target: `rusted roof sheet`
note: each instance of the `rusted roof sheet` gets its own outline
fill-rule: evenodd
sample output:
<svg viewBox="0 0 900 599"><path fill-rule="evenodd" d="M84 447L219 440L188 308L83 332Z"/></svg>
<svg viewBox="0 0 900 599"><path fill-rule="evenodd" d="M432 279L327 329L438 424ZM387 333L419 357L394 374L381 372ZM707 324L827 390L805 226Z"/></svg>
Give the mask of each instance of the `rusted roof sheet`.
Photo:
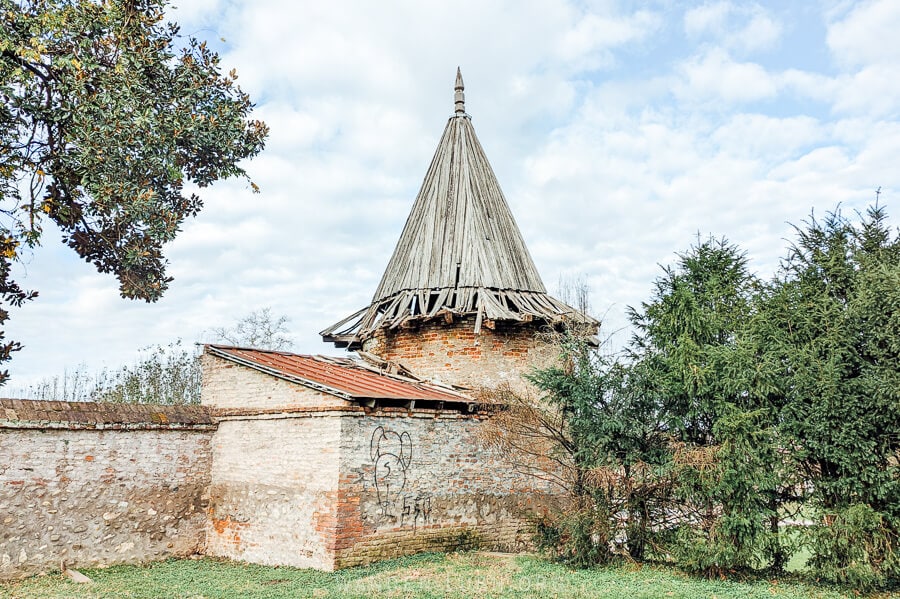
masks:
<svg viewBox="0 0 900 599"><path fill-rule="evenodd" d="M346 399L356 401L375 399L413 401L418 400L463 403L475 403L474 399L451 389L382 372L359 361L346 358L303 355L293 353L216 345L206 345L206 352L233 362Z"/></svg>

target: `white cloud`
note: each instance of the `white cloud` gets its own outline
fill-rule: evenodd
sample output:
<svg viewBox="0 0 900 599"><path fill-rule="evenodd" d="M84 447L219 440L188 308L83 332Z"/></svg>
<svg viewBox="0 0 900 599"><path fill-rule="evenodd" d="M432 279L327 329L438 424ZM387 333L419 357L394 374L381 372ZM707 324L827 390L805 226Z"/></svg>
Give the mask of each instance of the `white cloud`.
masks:
<svg viewBox="0 0 900 599"><path fill-rule="evenodd" d="M852 9L844 17L829 24L827 36L827 44L835 60L840 64L849 68L877 64L896 64L900 59L900 4L894 0L876 0L862 3L852 3Z"/></svg>
<svg viewBox="0 0 900 599"><path fill-rule="evenodd" d="M735 155L753 157L771 163L793 157L798 152L828 138L828 132L817 119L807 116L780 118L759 114L740 113L733 116L713 133L712 139L718 146L727 148Z"/></svg>
<svg viewBox="0 0 900 599"><path fill-rule="evenodd" d="M167 17L177 22L194 22L205 21L213 15L221 11L223 7L223 0L176 0L176 2L167 8Z"/></svg>
<svg viewBox="0 0 900 599"><path fill-rule="evenodd" d="M900 64L877 64L863 68L851 75L838 77L833 106L835 111L849 114L880 116L900 116Z"/></svg>
<svg viewBox="0 0 900 599"><path fill-rule="evenodd" d="M724 32L729 15L733 9L731 2L722 2L705 4L701 6L687 10L684 17L685 32L690 36L695 37L710 33L720 35Z"/></svg>
<svg viewBox="0 0 900 599"><path fill-rule="evenodd" d="M562 273L585 274L612 330L625 324L625 307L646 299L653 276L700 232L727 236L748 251L762 274L771 273L790 233L786 221L799 222L813 208L864 207L880 184L887 204L900 189L900 172L895 167L900 138L894 81L900 81L890 61L875 62L851 25L883 4L869 4L832 21L831 48L853 58L853 68L836 75L788 64L779 72L741 54L777 45L778 21L763 9L738 3L689 4L683 24L693 46L672 38L672 22L652 12L553 0L391 4L306 2L288 5L272 0L218 2L204 0L176 14L189 33L229 40L221 64L235 67L273 133L265 152L245 166L263 193L252 195L244 182L223 182L201 192L207 205L168 249L174 283L160 303L148 305L119 299L114 278L99 274L58 245L59 233L50 227L22 282L43 292L41 298L14 312L7 334L27 345L9 366L19 381L84 361L111 364L131 359L137 347L183 337L187 342L262 305L289 316L300 352L333 352L315 333L369 302L397 239L452 106L452 86L457 64L464 69L468 110L548 289ZM797 17L786 4L778 14Z"/></svg>
<svg viewBox="0 0 900 599"><path fill-rule="evenodd" d="M566 219L525 224L535 241L537 259L544 272L586 272L596 295L594 303L600 310L612 305L606 320L611 330L626 326L625 305L636 305L648 296L651 280L659 274L657 263L667 264L699 234L723 235L749 252L752 267L763 277L773 274L792 231L789 223L801 223L814 206L820 213L842 204L847 209L860 209L873 199L874 189L881 184L886 197L900 182L900 176L890 164L900 147L900 123L875 119L829 120L806 115L780 116L758 112L740 112L718 101L778 97L783 86L795 92L801 73L765 74L760 67L750 69L751 77L736 77L745 72L721 53L693 63L709 66L705 75L686 76L696 86L679 97L683 103L668 107L654 82L613 83L594 90L567 126L558 130L526 163L526 216L539 211L566 215ZM730 89L751 86L754 78L763 80L765 94ZM640 109L635 96L658 108ZM820 76L810 73L808 83ZM822 75L819 84L832 80Z"/></svg>
<svg viewBox="0 0 900 599"><path fill-rule="evenodd" d="M791 92L803 98L811 99L826 104L831 104L842 85L838 79L824 74L794 69L787 69L778 76L781 88Z"/></svg>
<svg viewBox="0 0 900 599"><path fill-rule="evenodd" d="M662 26L662 19L658 14L643 10L625 18L607 15L589 14L578 20L574 27L561 37L558 48L559 56L570 68L586 70L611 66L614 62L614 56L611 49L630 43L643 41Z"/></svg>
<svg viewBox="0 0 900 599"><path fill-rule="evenodd" d="M891 64L875 64L855 71L829 75L792 69L773 76L779 88L791 92L802 100L820 103L828 110L844 118L855 117L885 117L896 118L900 113L900 66Z"/></svg>
<svg viewBox="0 0 900 599"><path fill-rule="evenodd" d="M681 80L676 85L674 91L683 100L700 102L717 101L733 104L763 100L773 98L778 90L778 81L758 64L750 62L736 62L722 49L713 49L680 65Z"/></svg>
<svg viewBox="0 0 900 599"><path fill-rule="evenodd" d="M761 11L755 11L745 26L735 32L732 39L734 47L750 52L770 49L775 46L781 35L783 27L779 22Z"/></svg>
<svg viewBox="0 0 900 599"><path fill-rule="evenodd" d="M795 100L802 102L814 101L841 118L897 118L900 113L900 37L894 34L900 27L900 4L891 1L845 4L822 15L822 19L827 22L827 48L839 69L837 73L809 71L792 68L770 75L780 91L793 93Z"/></svg>
<svg viewBox="0 0 900 599"><path fill-rule="evenodd" d="M686 11L684 17L684 28L687 35L692 38L709 38L721 47L742 52L753 52L773 49L780 37L784 26L758 4L735 4L731 2L722 1L703 5Z"/></svg>

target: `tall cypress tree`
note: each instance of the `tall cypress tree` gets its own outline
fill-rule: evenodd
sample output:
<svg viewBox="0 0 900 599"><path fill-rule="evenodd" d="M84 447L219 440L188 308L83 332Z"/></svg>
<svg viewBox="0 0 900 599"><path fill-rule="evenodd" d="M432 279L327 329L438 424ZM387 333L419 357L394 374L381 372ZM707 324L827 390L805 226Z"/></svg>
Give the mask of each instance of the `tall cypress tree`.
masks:
<svg viewBox="0 0 900 599"><path fill-rule="evenodd" d="M630 314L637 331L632 345L636 369L643 373L640 393L657 397L674 446L673 466L680 500L675 507L683 512L672 552L683 567L710 575L733 569L755 568L764 564L765 548L771 544L772 528L769 524L776 508L771 500L778 483L779 468L772 468L777 456L771 409L750 387L747 375L748 353L743 342L743 330L752 314L756 280L749 272L744 254L725 240L711 238L692 247L656 281L652 299Z"/></svg>
<svg viewBox="0 0 900 599"><path fill-rule="evenodd" d="M860 584L876 584L900 573L897 537L900 520L900 286L900 235L890 233L883 207L870 208L857 225L836 211L819 220L812 218L800 229L777 277L764 294L752 334L765 357L760 366L769 369L769 379L779 386L784 402L780 417L780 441L805 479L809 503L820 519L813 529L812 565L822 577Z"/></svg>

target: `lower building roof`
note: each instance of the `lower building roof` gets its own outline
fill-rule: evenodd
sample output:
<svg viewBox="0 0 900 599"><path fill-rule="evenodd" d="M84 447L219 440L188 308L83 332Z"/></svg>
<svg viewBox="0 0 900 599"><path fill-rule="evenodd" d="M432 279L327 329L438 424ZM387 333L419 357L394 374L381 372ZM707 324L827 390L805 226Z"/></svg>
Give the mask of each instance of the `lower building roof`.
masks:
<svg viewBox="0 0 900 599"><path fill-rule="evenodd" d="M205 345L205 352L209 354L291 382L303 385L347 400L362 402L373 400L442 402L454 404L476 404L475 400L458 389L391 373L366 362L342 357L304 355L287 352L217 345Z"/></svg>

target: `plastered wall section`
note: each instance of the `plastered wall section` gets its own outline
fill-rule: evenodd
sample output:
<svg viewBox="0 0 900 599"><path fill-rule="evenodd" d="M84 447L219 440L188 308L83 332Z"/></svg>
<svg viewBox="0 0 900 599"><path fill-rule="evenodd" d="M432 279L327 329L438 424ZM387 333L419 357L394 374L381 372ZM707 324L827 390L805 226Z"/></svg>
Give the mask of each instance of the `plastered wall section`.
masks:
<svg viewBox="0 0 900 599"><path fill-rule="evenodd" d="M103 566L121 563L140 563L203 551L206 517L207 488L209 483L211 425L178 430L165 425L142 425L131 423L127 428L96 429L79 424L12 420L0 422L0 544L0 578L10 579L59 568L63 560L71 567Z"/></svg>
<svg viewBox="0 0 900 599"><path fill-rule="evenodd" d="M276 377L210 354L205 354L201 357L202 373L201 404L214 408L217 414L251 414L263 412L274 413L283 410L293 410L311 408L344 408L350 403L341 398L325 394L302 385L280 379Z"/></svg>
<svg viewBox="0 0 900 599"><path fill-rule="evenodd" d="M365 350L387 360L401 363L422 378L473 388L492 387L502 384L508 384L515 388L525 390L527 385L520 376L536 367L546 367L556 358L553 347L538 339L538 325L529 323L513 324L498 323L494 329L483 327L477 335L474 331L474 318L464 318L448 324L442 319L435 319L410 328L391 330L380 329L374 337L365 342Z"/></svg>
<svg viewBox="0 0 900 599"><path fill-rule="evenodd" d="M291 417L247 418L222 420L213 442L213 461L206 554L266 565L286 565L331 570L333 566L340 438L340 418L334 415L318 413Z"/></svg>
<svg viewBox="0 0 900 599"><path fill-rule="evenodd" d="M351 402L207 354L203 356L203 381L201 401L219 418L219 427L212 443L212 461L207 546L207 554L260 564L333 569L340 438L339 410L351 407Z"/></svg>
<svg viewBox="0 0 900 599"><path fill-rule="evenodd" d="M516 473L497 455L482 445L478 434L487 417L420 410L412 413L397 410L367 415L346 415L342 418L340 490L338 500L338 529L335 560L337 567L355 566L392 557L420 552L475 548L516 551L530 547L533 529L533 517L551 509L559 495L559 488Z"/></svg>

